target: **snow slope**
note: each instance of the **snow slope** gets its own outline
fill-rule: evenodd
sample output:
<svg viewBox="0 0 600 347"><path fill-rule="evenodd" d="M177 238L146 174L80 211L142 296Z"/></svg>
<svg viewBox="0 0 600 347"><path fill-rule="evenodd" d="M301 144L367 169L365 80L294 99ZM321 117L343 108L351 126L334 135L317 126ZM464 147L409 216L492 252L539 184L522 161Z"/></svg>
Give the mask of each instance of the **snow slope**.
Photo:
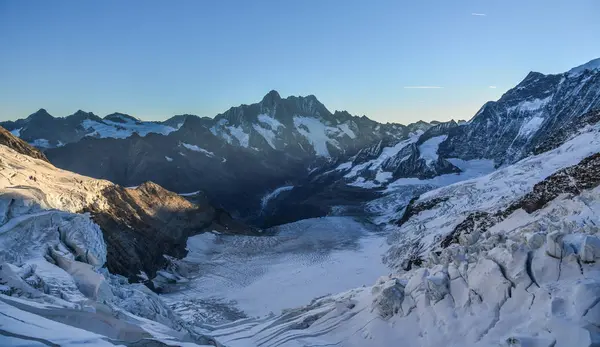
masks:
<svg viewBox="0 0 600 347"><path fill-rule="evenodd" d="M437 152L440 144L447 139L447 135L443 135L441 136L437 136L427 140L419 146L420 158L425 160L426 164L430 164L438 159L438 155Z"/></svg>
<svg viewBox="0 0 600 347"><path fill-rule="evenodd" d="M423 213L417 218L410 220L396 231L396 235L392 253L402 254L404 249L413 247L417 240L427 246L433 243L436 238L447 234L466 217L468 213L475 211L484 211L493 212L504 207L529 192L535 184L562 168L574 165L583 159L595 153L600 152L600 124L588 127L579 135L565 143L557 149L524 159L513 165L499 169L487 175L427 192L421 195L417 202L424 202L443 197L449 197L446 201ZM390 214L386 220L391 220L397 216ZM424 234L423 230L430 231Z"/></svg>

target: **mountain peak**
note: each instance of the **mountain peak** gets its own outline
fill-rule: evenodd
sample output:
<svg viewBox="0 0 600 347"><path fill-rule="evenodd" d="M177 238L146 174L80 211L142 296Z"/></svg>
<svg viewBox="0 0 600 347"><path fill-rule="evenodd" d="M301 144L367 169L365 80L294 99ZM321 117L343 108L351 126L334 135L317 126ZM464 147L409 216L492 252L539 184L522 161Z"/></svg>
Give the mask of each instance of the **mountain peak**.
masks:
<svg viewBox="0 0 600 347"><path fill-rule="evenodd" d="M40 108L39 110L32 114L27 117L27 119L31 120L31 119L50 118L55 118L49 114L44 108Z"/></svg>
<svg viewBox="0 0 600 347"><path fill-rule="evenodd" d="M119 123L127 123L131 121L134 122L139 122L140 120L130 115L122 113L116 112L103 117L105 118L102 119L112 121Z"/></svg>
<svg viewBox="0 0 600 347"><path fill-rule="evenodd" d="M281 100L281 96L280 95L277 91L273 90L271 90L263 97L262 102L264 104L272 104L277 102Z"/></svg>
<svg viewBox="0 0 600 347"><path fill-rule="evenodd" d="M600 58L596 58L586 63L576 67L572 69L567 72L569 75L577 75L582 73L586 70L594 71L596 70L600 71Z"/></svg>
<svg viewBox="0 0 600 347"><path fill-rule="evenodd" d="M91 112L87 112L80 109L76 111L73 115L74 116L86 116L91 115L91 116L95 115Z"/></svg>

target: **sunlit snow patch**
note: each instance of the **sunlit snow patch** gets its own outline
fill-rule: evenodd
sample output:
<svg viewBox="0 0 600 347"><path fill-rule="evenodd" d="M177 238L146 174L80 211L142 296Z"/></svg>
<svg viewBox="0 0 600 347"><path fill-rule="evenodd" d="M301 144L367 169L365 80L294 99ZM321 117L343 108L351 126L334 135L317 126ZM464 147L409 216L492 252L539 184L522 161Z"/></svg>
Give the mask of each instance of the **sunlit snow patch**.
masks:
<svg viewBox="0 0 600 347"><path fill-rule="evenodd" d="M210 157L214 157L214 153L199 147L195 145L184 143L183 142L179 144L189 150L202 153Z"/></svg>
<svg viewBox="0 0 600 347"><path fill-rule="evenodd" d="M428 166L429 165L434 162L438 160L438 156L437 152L440 144L447 139L447 135L443 135L428 139L419 146L420 158L425 160Z"/></svg>
<svg viewBox="0 0 600 347"><path fill-rule="evenodd" d="M269 201L275 198L280 194L283 192L292 190L294 188L293 184L288 186L283 186L276 189L271 192L266 194L262 199L261 201L261 205L263 209L268 205Z"/></svg>

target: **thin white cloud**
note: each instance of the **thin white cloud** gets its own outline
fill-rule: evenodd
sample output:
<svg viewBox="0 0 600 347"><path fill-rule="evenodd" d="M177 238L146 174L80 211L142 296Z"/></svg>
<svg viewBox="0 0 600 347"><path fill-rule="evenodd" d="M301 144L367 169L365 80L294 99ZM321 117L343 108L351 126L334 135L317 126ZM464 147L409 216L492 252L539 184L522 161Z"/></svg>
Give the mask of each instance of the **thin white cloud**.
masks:
<svg viewBox="0 0 600 347"><path fill-rule="evenodd" d="M439 86L404 86L404 89L443 89L443 87Z"/></svg>
<svg viewBox="0 0 600 347"><path fill-rule="evenodd" d="M490 89L495 89L498 87L494 86L489 86Z"/></svg>
<svg viewBox="0 0 600 347"><path fill-rule="evenodd" d="M471 13L472 16L486 16L486 14L484 13Z"/></svg>

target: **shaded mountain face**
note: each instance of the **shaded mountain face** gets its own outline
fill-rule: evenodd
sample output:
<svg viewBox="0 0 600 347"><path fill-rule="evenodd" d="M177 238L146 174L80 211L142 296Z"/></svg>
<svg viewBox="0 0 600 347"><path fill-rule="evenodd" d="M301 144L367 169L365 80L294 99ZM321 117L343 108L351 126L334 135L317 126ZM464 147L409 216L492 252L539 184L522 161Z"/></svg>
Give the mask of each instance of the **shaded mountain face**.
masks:
<svg viewBox="0 0 600 347"><path fill-rule="evenodd" d="M456 127L449 133L449 139L440 145L440 154L445 157L459 157L465 159L486 158L495 160L497 164L507 164L512 163L534 152L534 149L566 125L592 110L600 108L600 58L562 74L548 75L532 72L518 85L503 95L497 102L487 102L467 125Z"/></svg>
<svg viewBox="0 0 600 347"><path fill-rule="evenodd" d="M180 193L204 191L211 201L236 215L252 221L260 221L262 200L265 195L283 185L289 184L296 185L307 179L310 171L340 157L353 155L364 147L379 141L392 143L405 138L415 131L430 128L428 123L420 122L406 126L397 124L381 124L364 117L355 117L346 112L331 112L313 96L281 98L277 92L271 91L257 104L236 106L212 119L187 115L175 116L159 125L178 128L170 132L132 132L130 136L120 138L114 130L90 126L92 119L83 121L92 133L59 147L45 149L45 153L56 166L94 177L107 179L125 186L134 186L146 181L152 181ZM117 127L149 126L129 116L114 113L101 120ZM308 213L308 217L322 214Z"/></svg>
<svg viewBox="0 0 600 347"><path fill-rule="evenodd" d="M254 233L254 230L235 220L225 211L207 204L194 204L152 182L147 182L133 189L127 189L114 184L105 188L101 192L107 204L103 206L91 205L84 208L83 212L90 212L93 220L102 229L107 248L107 267L110 272L123 275L132 281L138 281L142 272L152 279L157 271L168 265L168 260L164 255L182 259L187 254L186 247L187 238L205 231L217 231L222 233L241 234Z"/></svg>
<svg viewBox="0 0 600 347"><path fill-rule="evenodd" d="M364 117L355 117L344 111L331 112L312 95L305 97L290 97L282 99L276 91L270 91L260 103L235 107L222 114L216 116L209 130L215 135L223 139L228 143L247 148L254 148L267 151L272 150L284 151L292 156L303 157L336 157L353 151L376 140L385 138L396 139L404 137L409 133L409 127L397 124L381 124Z"/></svg>

